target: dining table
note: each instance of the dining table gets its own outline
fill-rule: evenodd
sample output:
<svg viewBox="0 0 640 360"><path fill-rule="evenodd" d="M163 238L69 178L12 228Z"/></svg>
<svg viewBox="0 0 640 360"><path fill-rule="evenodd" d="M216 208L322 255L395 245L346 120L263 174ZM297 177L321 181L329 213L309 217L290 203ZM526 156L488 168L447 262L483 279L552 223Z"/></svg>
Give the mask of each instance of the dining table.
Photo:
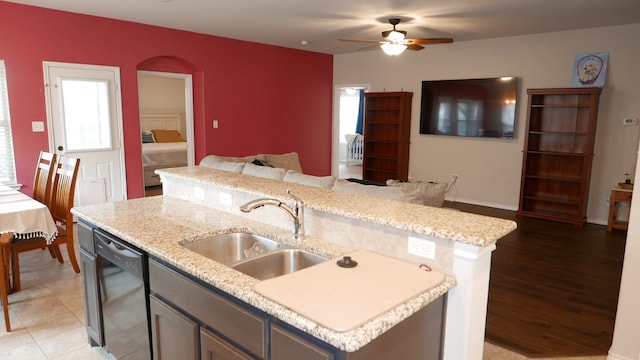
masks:
<svg viewBox="0 0 640 360"><path fill-rule="evenodd" d="M57 234L57 227L49 210L46 205L4 184L0 183L0 268L2 272L0 279L0 292L4 313L6 331L9 332L10 328L8 308L8 295L11 291L11 286L9 278L11 243L14 239L22 239L36 237L42 237L46 239L47 243L51 243Z"/></svg>

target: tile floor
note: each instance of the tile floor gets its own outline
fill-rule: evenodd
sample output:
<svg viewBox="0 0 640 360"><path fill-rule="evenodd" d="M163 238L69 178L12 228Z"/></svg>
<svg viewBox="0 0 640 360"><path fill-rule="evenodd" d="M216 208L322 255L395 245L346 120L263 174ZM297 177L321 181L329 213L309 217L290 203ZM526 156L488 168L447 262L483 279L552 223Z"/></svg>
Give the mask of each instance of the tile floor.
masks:
<svg viewBox="0 0 640 360"><path fill-rule="evenodd" d="M106 360L113 359L109 354L98 348L91 348L87 342L87 337L84 327L84 306L82 296L82 288L81 275L74 272L66 257L66 250L63 246L62 250L65 257L65 264L60 264L50 256L48 251L35 250L20 255L22 290L9 296L10 317L12 329L10 333L5 332L3 316L0 320L0 360L80 359L85 360ZM484 352L483 360L526 360L527 358L487 343ZM593 357L571 358L571 360L605 360L606 356Z"/></svg>

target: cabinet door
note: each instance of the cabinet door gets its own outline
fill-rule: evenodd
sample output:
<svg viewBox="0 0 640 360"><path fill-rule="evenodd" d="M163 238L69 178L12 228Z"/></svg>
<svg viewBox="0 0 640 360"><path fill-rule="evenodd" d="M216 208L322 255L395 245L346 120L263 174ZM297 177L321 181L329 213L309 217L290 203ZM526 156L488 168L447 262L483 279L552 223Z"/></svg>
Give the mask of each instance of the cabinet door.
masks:
<svg viewBox="0 0 640 360"><path fill-rule="evenodd" d="M271 330L271 359L274 360L334 360L334 354L290 332L283 328L276 325L272 325Z"/></svg>
<svg viewBox="0 0 640 360"><path fill-rule="evenodd" d="M201 334L201 360L251 360L253 359L235 347L211 332L201 328L200 336Z"/></svg>
<svg viewBox="0 0 640 360"><path fill-rule="evenodd" d="M179 313L156 297L152 295L150 297L150 313L151 317L153 358L156 360L171 360L175 359L188 360L199 360L199 327L197 323Z"/></svg>
<svg viewBox="0 0 640 360"><path fill-rule="evenodd" d="M81 248L80 253L80 265L82 277L85 303L86 327L89 343L93 346L100 346L104 345L103 338L103 332L101 320L102 319L97 276L96 265L96 257L85 250Z"/></svg>

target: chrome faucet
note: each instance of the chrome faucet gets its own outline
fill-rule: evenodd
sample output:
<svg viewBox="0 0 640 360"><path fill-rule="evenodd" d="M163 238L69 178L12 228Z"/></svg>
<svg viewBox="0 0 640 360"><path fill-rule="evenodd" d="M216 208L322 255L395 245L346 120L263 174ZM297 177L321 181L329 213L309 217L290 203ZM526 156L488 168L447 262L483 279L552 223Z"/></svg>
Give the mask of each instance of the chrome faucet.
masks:
<svg viewBox="0 0 640 360"><path fill-rule="evenodd" d="M278 199L264 198L257 199L240 206L240 210L247 213L257 208L267 205L275 206L282 209L290 216L294 223L294 239L301 240L304 236L304 204L302 200L290 192L292 191L287 189L287 194L294 199L293 208Z"/></svg>

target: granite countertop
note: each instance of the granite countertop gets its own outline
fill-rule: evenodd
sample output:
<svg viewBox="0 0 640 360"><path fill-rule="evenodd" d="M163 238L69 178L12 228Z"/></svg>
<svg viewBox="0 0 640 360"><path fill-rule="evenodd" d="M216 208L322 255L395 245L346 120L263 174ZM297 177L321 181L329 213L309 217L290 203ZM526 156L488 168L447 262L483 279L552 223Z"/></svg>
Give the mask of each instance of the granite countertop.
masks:
<svg viewBox="0 0 640 360"><path fill-rule="evenodd" d="M453 209L439 208L372 197L359 194L356 202L353 194L277 180L261 178L196 166L177 168L159 169L155 171L162 176L186 180L195 185L206 187L213 184L218 187L242 191L261 197L265 196L288 201L286 194L287 188L304 200L305 208L403 230L419 234L482 247L492 245L499 239L516 229L517 225L514 221L458 211Z"/></svg>
<svg viewBox="0 0 640 360"><path fill-rule="evenodd" d="M201 239L215 234L233 231L243 231L255 233L272 238L286 245L307 250L329 258L336 258L355 250L310 236L301 241L293 240L290 231L168 196L158 196L113 203L77 207L72 209L72 213L140 248L149 254L287 323L346 352L354 352L444 294L456 285L455 279L447 275L441 284L399 305L357 328L342 333L322 326L257 293L253 288L259 281L215 261L206 258L185 248L181 244ZM315 206L322 206L314 198ZM307 200L309 194L303 194Z"/></svg>

